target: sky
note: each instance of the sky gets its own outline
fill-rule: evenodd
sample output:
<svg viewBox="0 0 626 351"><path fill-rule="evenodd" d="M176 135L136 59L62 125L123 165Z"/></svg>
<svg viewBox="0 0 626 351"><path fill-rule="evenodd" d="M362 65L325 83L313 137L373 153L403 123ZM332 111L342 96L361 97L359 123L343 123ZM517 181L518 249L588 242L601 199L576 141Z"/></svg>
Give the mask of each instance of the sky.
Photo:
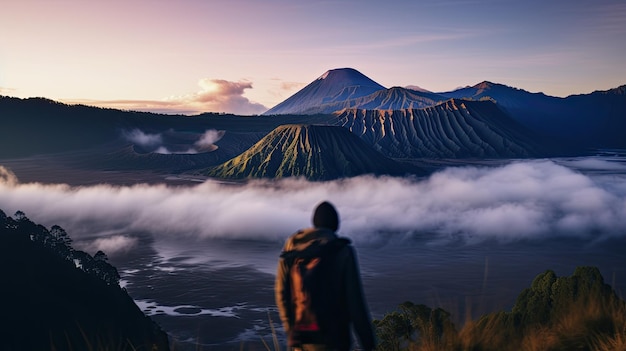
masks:
<svg viewBox="0 0 626 351"><path fill-rule="evenodd" d="M622 0L440 0L436 1L406 0L371 1L367 0L315 1L291 0L178 0L101 0L3 0L0 12L0 95L23 97L44 97L69 103L82 103L108 107L169 113L225 112L248 115L261 113L279 103L330 69L346 67L354 68L386 87L414 85L436 92L448 91L487 80L553 96L564 96L614 88L626 83L626 3Z"/></svg>

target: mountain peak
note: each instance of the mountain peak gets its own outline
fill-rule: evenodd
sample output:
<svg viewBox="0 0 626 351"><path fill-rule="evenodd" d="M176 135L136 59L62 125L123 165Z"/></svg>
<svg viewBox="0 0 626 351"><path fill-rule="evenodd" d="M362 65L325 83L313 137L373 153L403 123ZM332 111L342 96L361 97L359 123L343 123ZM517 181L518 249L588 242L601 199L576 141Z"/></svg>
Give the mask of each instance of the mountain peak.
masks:
<svg viewBox="0 0 626 351"><path fill-rule="evenodd" d="M475 89L488 89L498 85L500 85L489 81L484 81L480 83L479 83L474 86Z"/></svg>
<svg viewBox="0 0 626 351"><path fill-rule="evenodd" d="M318 78L296 93L281 103L264 113L265 115L288 114L311 114L311 110L315 109L324 104L356 98L368 95L377 91L386 89L384 87L353 68L338 68L327 71Z"/></svg>
<svg viewBox="0 0 626 351"><path fill-rule="evenodd" d="M423 88L419 86L415 85L407 85L409 86L405 86L405 88L410 90L427 93L431 93L431 91Z"/></svg>
<svg viewBox="0 0 626 351"><path fill-rule="evenodd" d="M371 81L370 79L357 70L352 68L346 68L338 68L329 70L320 76L317 80L333 79L338 80L345 80L354 81L363 80Z"/></svg>
<svg viewBox="0 0 626 351"><path fill-rule="evenodd" d="M600 91L598 92L604 94L609 95L626 95L626 85L624 85L608 90L604 91Z"/></svg>

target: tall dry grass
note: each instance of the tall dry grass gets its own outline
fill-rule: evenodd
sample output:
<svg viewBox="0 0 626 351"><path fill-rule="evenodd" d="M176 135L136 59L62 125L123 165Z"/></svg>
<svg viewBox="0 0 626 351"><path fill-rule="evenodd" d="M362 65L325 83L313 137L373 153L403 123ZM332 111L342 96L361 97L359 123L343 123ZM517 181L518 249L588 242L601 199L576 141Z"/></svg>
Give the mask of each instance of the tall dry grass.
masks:
<svg viewBox="0 0 626 351"><path fill-rule="evenodd" d="M581 301L572 305L570 310L550 326L542 326L533 328L523 336L520 350L529 351L558 350L586 350L593 351L626 350L626 308L624 304L617 301L608 302L598 301Z"/></svg>
<svg viewBox="0 0 626 351"><path fill-rule="evenodd" d="M542 325L512 331L506 327L506 314L502 312L497 313L486 319L469 320L456 335L447 335L445 340L436 341L432 339L416 340L409 343L406 350L411 351L563 351L579 350L592 351L626 351L626 305L621 301L606 302L598 301L579 301L571 305L569 311L558 318L549 325Z"/></svg>

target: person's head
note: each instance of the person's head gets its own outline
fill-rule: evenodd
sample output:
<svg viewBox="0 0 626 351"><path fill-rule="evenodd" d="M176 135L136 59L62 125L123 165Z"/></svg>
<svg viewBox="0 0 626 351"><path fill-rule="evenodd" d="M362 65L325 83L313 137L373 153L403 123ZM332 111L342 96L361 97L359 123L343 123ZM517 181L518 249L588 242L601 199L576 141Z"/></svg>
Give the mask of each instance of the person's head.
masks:
<svg viewBox="0 0 626 351"><path fill-rule="evenodd" d="M312 220L314 226L319 227L328 228L335 231L339 228L339 217L337 212L335 208L330 202L324 201L317 206L314 212Z"/></svg>

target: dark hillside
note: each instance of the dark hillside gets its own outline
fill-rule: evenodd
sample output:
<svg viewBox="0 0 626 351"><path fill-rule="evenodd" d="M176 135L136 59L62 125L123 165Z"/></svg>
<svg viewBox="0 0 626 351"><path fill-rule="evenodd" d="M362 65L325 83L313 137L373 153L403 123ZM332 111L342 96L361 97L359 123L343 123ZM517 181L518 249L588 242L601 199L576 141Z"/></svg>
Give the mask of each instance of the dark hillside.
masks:
<svg viewBox="0 0 626 351"><path fill-rule="evenodd" d="M261 116L247 117L224 114L207 113L195 116L167 115L109 109L79 105L68 105L41 98L20 99L0 96L0 159L14 159L49 154L55 162L73 168L112 170L149 170L171 172L219 164L241 153L258 141L278 125L300 121L326 122L330 116L315 115L311 116ZM133 131L156 135L162 140L162 146L172 152L155 152L134 144L124 136ZM199 149L193 144L208 130L219 130L224 134L213 149ZM185 150L196 148L193 152L186 154Z"/></svg>
<svg viewBox="0 0 626 351"><path fill-rule="evenodd" d="M69 244L71 240L60 227L54 226L49 230L32 222L21 213L16 213L16 219L8 217L0 210L0 266L3 270L3 287L0 293L5 321L0 330L0 339L4 350L169 350L167 335L139 309L129 295L117 284L119 277L115 268L106 262L106 255L100 252L93 257L83 252L73 250Z"/></svg>
<svg viewBox="0 0 626 351"><path fill-rule="evenodd" d="M517 121L536 132L545 136L580 147L599 148L607 147L620 148L626 147L626 140L623 136L626 129L626 86L604 91L598 91L588 94L573 95L563 98L548 96L542 93L534 93L500 84L488 82L483 82L472 87L468 87L441 94L453 98L484 99L491 98Z"/></svg>
<svg viewBox="0 0 626 351"><path fill-rule="evenodd" d="M83 106L70 106L41 98L20 99L5 97L0 97L0 116L3 126L0 130L0 157L20 157L46 153L53 153L79 149L108 142L116 137L116 126L121 124L119 111L101 109Z"/></svg>

